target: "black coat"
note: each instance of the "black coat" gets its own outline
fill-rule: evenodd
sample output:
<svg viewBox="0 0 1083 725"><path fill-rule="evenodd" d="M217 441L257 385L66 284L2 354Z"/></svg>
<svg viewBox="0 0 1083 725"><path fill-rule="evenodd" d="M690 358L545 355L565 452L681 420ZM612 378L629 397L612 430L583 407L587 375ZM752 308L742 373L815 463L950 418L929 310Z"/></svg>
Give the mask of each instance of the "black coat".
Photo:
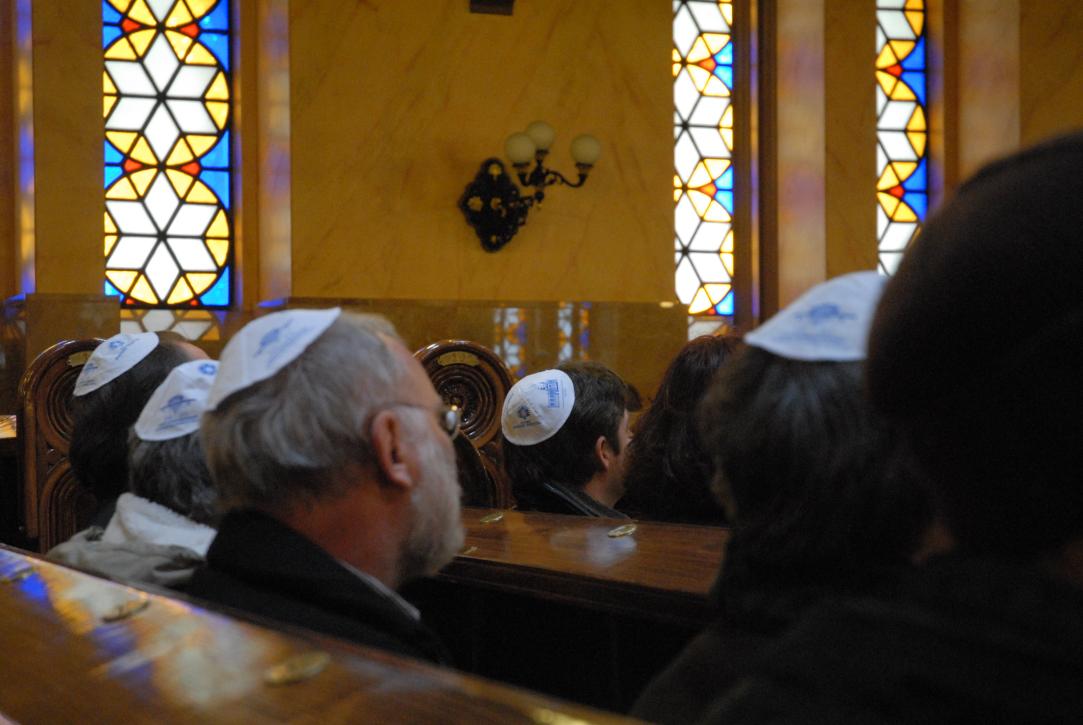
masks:
<svg viewBox="0 0 1083 725"><path fill-rule="evenodd" d="M421 623L412 618L384 594L379 592L345 568L313 542L273 518L255 511L244 510L229 512L221 522L218 534L207 553L207 567L195 574L187 591L189 595L279 621L399 654L440 663L447 663L446 651L436 636Z"/></svg>
<svg viewBox="0 0 1083 725"><path fill-rule="evenodd" d="M1035 568L1016 563L947 557L933 562L900 584L895 597L831 602L816 608L750 667L751 674L714 703L705 721L731 723L827 722L842 723L1083 722L1083 590L1049 577Z"/></svg>
<svg viewBox="0 0 1083 725"><path fill-rule="evenodd" d="M513 487L518 510L618 519L628 519L627 515L603 504L590 496L580 489L558 483L546 482L536 487Z"/></svg>

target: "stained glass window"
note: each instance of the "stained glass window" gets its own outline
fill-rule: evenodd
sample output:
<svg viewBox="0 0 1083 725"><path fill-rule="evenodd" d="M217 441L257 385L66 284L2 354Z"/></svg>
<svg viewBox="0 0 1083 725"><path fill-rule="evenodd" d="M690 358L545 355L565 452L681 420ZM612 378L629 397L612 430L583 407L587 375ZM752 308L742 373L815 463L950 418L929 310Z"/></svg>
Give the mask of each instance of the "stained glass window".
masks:
<svg viewBox="0 0 1083 725"><path fill-rule="evenodd" d="M230 17L228 0L103 0L104 96L105 136L104 153L106 293L119 296L126 307L226 307L231 303L232 237L231 204L232 158L231 150Z"/></svg>
<svg viewBox="0 0 1083 725"><path fill-rule="evenodd" d="M880 271L887 275L894 272L906 248L919 232L927 211L928 203L925 9L924 0L877 0L877 46L876 75L877 138L877 228Z"/></svg>
<svg viewBox="0 0 1083 725"><path fill-rule="evenodd" d="M526 376L527 310L519 308L502 308L493 311L494 337L494 351L502 358L515 380Z"/></svg>
<svg viewBox="0 0 1083 725"><path fill-rule="evenodd" d="M572 303L563 302L558 305L557 314L557 363L561 363L576 360L589 360L590 338L590 302Z"/></svg>
<svg viewBox="0 0 1083 725"><path fill-rule="evenodd" d="M733 6L729 0L674 0L672 68L674 79L674 100L675 172L674 176L676 291L690 315L732 316L735 310L732 283L734 264L733 215L734 211L733 128L734 49L732 40Z"/></svg>
<svg viewBox="0 0 1083 725"><path fill-rule="evenodd" d="M153 309L137 307L127 307L121 310L120 331L133 334L151 331L157 332L164 331L174 332L193 342L221 340L226 312L206 309Z"/></svg>

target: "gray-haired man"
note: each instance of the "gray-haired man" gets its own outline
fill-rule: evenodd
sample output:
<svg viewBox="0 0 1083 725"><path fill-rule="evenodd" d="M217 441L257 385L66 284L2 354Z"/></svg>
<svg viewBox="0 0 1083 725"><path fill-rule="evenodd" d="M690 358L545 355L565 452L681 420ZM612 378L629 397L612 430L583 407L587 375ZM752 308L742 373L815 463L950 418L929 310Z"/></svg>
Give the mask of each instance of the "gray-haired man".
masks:
<svg viewBox="0 0 1083 725"><path fill-rule="evenodd" d="M208 566L192 582L190 593L225 605L407 655L441 662L444 649L420 621L417 611L394 592L404 580L438 571L462 545L458 486L451 438L457 433L457 412L446 408L425 374L385 320L330 310L280 312L251 322L232 339L223 352L219 374L201 429L209 466L228 510L207 556Z"/></svg>

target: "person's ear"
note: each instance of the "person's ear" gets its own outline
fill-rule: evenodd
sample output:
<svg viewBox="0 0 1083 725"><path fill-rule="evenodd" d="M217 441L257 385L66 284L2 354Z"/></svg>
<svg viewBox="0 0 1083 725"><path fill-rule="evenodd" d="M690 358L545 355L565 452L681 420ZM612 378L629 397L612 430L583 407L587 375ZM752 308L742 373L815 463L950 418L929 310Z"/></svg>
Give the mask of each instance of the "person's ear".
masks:
<svg viewBox="0 0 1083 725"><path fill-rule="evenodd" d="M373 419L370 433L371 437L371 446L376 466L381 473L380 480L390 485L400 486L408 489L413 487L414 481L403 455L403 447L406 442L406 433L400 420L391 410L385 410L376 414Z"/></svg>
<svg viewBox="0 0 1083 725"><path fill-rule="evenodd" d="M614 463L615 457L614 451L605 436L599 436L595 444L595 453L599 461L603 471L608 472Z"/></svg>

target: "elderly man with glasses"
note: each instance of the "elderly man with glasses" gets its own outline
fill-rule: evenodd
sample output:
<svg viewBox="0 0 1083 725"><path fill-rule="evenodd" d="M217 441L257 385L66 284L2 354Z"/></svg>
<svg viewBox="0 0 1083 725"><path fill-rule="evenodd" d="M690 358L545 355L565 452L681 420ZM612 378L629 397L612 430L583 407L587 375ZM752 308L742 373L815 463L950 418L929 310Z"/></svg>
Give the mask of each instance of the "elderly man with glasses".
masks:
<svg viewBox="0 0 1083 725"><path fill-rule="evenodd" d="M196 574L189 591L196 596L277 620L406 655L438 662L446 660L442 646L396 589L409 579L437 572L461 548L463 539L452 438L458 433L458 411L445 407L423 370L384 319L332 310L291 310L262 317L245 326L226 346L200 431L209 466L227 511L207 556L207 568Z"/></svg>

